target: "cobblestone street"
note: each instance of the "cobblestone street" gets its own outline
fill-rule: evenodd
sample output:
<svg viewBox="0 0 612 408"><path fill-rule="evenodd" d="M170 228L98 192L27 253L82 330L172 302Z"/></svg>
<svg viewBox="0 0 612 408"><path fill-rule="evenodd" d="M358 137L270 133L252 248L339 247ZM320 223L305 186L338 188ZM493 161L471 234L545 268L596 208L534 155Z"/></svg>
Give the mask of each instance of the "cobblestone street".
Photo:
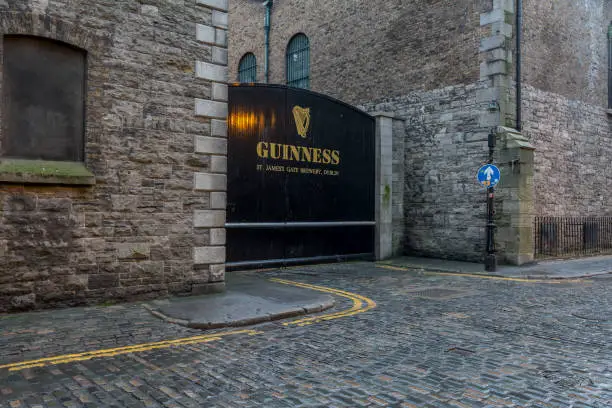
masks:
<svg viewBox="0 0 612 408"><path fill-rule="evenodd" d="M492 279L383 268L371 263L350 263L257 273L261 279L278 278L337 289L372 299L377 307L362 313L335 315L354 306L348 298L336 297L336 307L323 313L332 317L305 325L283 325L292 319L252 327L203 332L174 325L155 318L140 304L73 309L0 316L0 367L0 407L345 407L612 407L612 316L611 275L581 280L528 282L518 279ZM40 359L64 356L54 364ZM93 358L83 352L106 350Z"/></svg>

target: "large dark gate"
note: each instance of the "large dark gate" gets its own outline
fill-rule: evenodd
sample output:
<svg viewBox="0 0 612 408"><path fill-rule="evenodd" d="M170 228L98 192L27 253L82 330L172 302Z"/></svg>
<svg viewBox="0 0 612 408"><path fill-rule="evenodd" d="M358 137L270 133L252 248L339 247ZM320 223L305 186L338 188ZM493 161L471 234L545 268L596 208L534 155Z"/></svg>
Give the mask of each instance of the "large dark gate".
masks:
<svg viewBox="0 0 612 408"><path fill-rule="evenodd" d="M372 117L350 106L322 95L305 90L272 85L240 85L229 87L229 117L227 227L228 268L253 267L275 264L286 264L373 257L374 249L374 227L375 155L374 122Z"/></svg>

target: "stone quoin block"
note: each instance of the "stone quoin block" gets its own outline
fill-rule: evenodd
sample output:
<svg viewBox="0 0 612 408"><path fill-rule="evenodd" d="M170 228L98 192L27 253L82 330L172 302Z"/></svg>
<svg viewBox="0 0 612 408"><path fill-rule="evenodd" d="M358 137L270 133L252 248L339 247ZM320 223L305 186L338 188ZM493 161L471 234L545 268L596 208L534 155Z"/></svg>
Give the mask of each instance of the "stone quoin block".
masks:
<svg viewBox="0 0 612 408"><path fill-rule="evenodd" d="M198 153L208 154L225 155L227 154L227 139L215 137L201 136L197 136L195 139L195 152Z"/></svg>
<svg viewBox="0 0 612 408"><path fill-rule="evenodd" d="M210 208L213 209L225 209L226 207L226 193L224 192L211 192L210 195Z"/></svg>
<svg viewBox="0 0 612 408"><path fill-rule="evenodd" d="M218 65L205 62L198 61L196 64L196 77L203 79L219 82L227 82L228 74L228 70L226 66Z"/></svg>
<svg viewBox="0 0 612 408"><path fill-rule="evenodd" d="M224 11L228 10L228 0L196 0L196 4L204 6L207 6L216 9Z"/></svg>
<svg viewBox="0 0 612 408"><path fill-rule="evenodd" d="M225 272L225 265L223 264L218 264L216 265L210 265L209 271L210 273L210 281L213 282L219 282L224 280Z"/></svg>
<svg viewBox="0 0 612 408"><path fill-rule="evenodd" d="M481 26L485 26L496 22L504 22L505 20L506 14L504 10L500 9L495 9L488 13L484 13L480 15L480 24Z"/></svg>
<svg viewBox="0 0 612 408"><path fill-rule="evenodd" d="M227 187L227 176L224 174L197 173L195 174L195 190L202 191L225 191Z"/></svg>
<svg viewBox="0 0 612 408"><path fill-rule="evenodd" d="M215 41L216 44L225 47L227 47L228 43L227 42L227 32L226 30L217 28L216 30Z"/></svg>
<svg viewBox="0 0 612 408"><path fill-rule="evenodd" d="M223 174L227 173L227 157L225 156L211 156L210 167L210 171L214 173L223 173Z"/></svg>
<svg viewBox="0 0 612 408"><path fill-rule="evenodd" d="M211 44L215 44L215 28L213 27L201 24L196 24L196 37L197 41Z"/></svg>
<svg viewBox="0 0 612 408"><path fill-rule="evenodd" d="M226 118L228 114L228 104L225 102L221 102L199 99L195 99L195 114L198 116L203 116L217 118Z"/></svg>
<svg viewBox="0 0 612 408"><path fill-rule="evenodd" d="M218 228L214 229L210 229L210 245L225 245L226 243L226 230L223 228Z"/></svg>
<svg viewBox="0 0 612 408"><path fill-rule="evenodd" d="M223 137L227 137L227 121L225 120L212 119L211 122L211 134L212 136Z"/></svg>
<svg viewBox="0 0 612 408"><path fill-rule="evenodd" d="M212 48L212 62L216 64L218 64L227 65L228 61L228 52L226 48L218 47L216 46Z"/></svg>
<svg viewBox="0 0 612 408"><path fill-rule="evenodd" d="M226 29L228 28L228 14L229 13L216 10L213 10L212 15L212 22L213 26Z"/></svg>
<svg viewBox="0 0 612 408"><path fill-rule="evenodd" d="M224 227L226 218L226 212L223 210L196 210L194 213L194 226L197 228L215 228Z"/></svg>
<svg viewBox="0 0 612 408"><path fill-rule="evenodd" d="M205 264L217 264L224 263L226 259L226 251L225 246L216 246L212 247L201 247L195 248L194 253L194 263L198 265Z"/></svg>
<svg viewBox="0 0 612 408"><path fill-rule="evenodd" d="M213 83L212 86L212 98L213 100L222 101L227 101L228 99L228 88L227 84L217 83Z"/></svg>

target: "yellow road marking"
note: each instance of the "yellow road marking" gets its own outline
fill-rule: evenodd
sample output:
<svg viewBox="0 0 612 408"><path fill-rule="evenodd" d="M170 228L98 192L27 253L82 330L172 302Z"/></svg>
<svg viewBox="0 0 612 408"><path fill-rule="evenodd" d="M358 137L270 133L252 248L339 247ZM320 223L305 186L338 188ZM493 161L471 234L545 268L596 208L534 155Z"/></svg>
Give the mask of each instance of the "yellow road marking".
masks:
<svg viewBox="0 0 612 408"><path fill-rule="evenodd" d="M232 335L253 335L262 334L262 331L250 330L234 330L210 334L157 342L145 343L133 345L71 354L61 355L3 365L0 365L0 369L7 369L12 372L37 367L43 367L93 359L142 352L159 349L165 349L177 346L211 342L220 340L224 337ZM349 309L339 312L304 318L284 323L282 324L286 326L294 325L303 326L318 322L351 316L375 308L377 304L369 298L353 293L330 288L274 278L271 281L283 284L329 293L351 299L354 305Z"/></svg>
<svg viewBox="0 0 612 408"><path fill-rule="evenodd" d="M423 274L430 275L455 276L462 277L466 277L483 279L498 280L519 282L534 283L559 284L564 283L582 283L589 282L588 280L580 279L565 279L561 280L545 279L537 279L519 278L496 276L464 273L446 272L439 272L427 271ZM388 265L377 265L377 267L391 270L402 271L410 271L409 268L400 267Z"/></svg>
<svg viewBox="0 0 612 408"><path fill-rule="evenodd" d="M303 318L283 323L283 325L288 326L292 325L303 326L323 321L326 321L354 315L368 311L376 307L376 302L364 296L349 292L325 287L321 286L302 283L276 278L272 278L271 281L278 283L300 287L324 292L347 298L353 301L353 306L349 309L343 311L332 313Z"/></svg>
<svg viewBox="0 0 612 408"><path fill-rule="evenodd" d="M49 365L63 364L72 362L89 360L95 358L104 357L108 357L125 354L173 347L176 346L216 341L226 336L243 334L252 335L259 334L263 332L252 330L236 330L234 331L224 332L165 341L146 343L128 346L71 354L62 355L3 365L0 366L0 369L7 369L10 371L16 371L36 367L43 367Z"/></svg>

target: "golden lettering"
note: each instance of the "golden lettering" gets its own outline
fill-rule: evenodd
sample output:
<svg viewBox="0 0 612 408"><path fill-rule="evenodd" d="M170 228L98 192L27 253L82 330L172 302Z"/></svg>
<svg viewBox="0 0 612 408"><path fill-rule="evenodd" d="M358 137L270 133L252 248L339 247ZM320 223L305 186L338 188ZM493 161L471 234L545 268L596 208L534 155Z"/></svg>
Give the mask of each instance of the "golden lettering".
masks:
<svg viewBox="0 0 612 408"><path fill-rule="evenodd" d="M322 149L318 148L314 148L313 151L313 163L321 163L321 159Z"/></svg>
<svg viewBox="0 0 612 408"><path fill-rule="evenodd" d="M331 164L338 165L340 162L340 152L336 150L335 150L331 152L332 160Z"/></svg>
<svg viewBox="0 0 612 408"><path fill-rule="evenodd" d="M291 152L291 154L289 160L298 161L300 161L300 151L297 146L291 145L289 145Z"/></svg>
<svg viewBox="0 0 612 408"><path fill-rule="evenodd" d="M322 163L325 164L330 164L331 162L331 153L329 149L324 149L323 152L323 159Z"/></svg>
<svg viewBox="0 0 612 408"><path fill-rule="evenodd" d="M301 149L302 154L301 157L301 161L305 161L310 162L312 161L312 155L310 150L311 148L306 147L302 146Z"/></svg>
<svg viewBox="0 0 612 408"><path fill-rule="evenodd" d="M270 143L270 155L272 159L280 159L281 157L281 147L283 146L275 143Z"/></svg>
<svg viewBox="0 0 612 408"><path fill-rule="evenodd" d="M268 158L268 143L264 142L259 142L257 145L257 153L259 157L264 158Z"/></svg>
<svg viewBox="0 0 612 408"><path fill-rule="evenodd" d="M256 150L259 157L263 159L272 159L289 161L318 163L336 165L340 165L340 151L327 149L282 144L265 142L257 142Z"/></svg>

